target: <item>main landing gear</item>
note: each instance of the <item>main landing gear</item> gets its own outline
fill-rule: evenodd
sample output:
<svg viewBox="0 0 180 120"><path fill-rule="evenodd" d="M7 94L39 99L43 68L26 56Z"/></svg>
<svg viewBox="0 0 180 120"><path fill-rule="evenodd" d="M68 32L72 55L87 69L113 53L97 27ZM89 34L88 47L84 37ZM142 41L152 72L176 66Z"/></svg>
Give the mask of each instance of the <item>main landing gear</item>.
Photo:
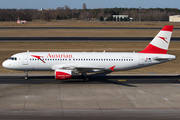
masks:
<svg viewBox="0 0 180 120"><path fill-rule="evenodd" d="M83 80L85 82L89 82L90 81L86 74L82 74Z"/></svg>
<svg viewBox="0 0 180 120"><path fill-rule="evenodd" d="M27 80L28 78L28 71L25 71L26 75L24 79Z"/></svg>

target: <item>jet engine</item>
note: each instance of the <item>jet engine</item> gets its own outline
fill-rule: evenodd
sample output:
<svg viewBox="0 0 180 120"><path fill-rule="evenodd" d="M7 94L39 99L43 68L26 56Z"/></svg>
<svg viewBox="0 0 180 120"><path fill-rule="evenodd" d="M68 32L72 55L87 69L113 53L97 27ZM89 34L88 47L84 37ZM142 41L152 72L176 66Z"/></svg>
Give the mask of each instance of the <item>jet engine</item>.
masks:
<svg viewBox="0 0 180 120"><path fill-rule="evenodd" d="M64 80L71 79L73 72L72 70L67 70L57 69L59 70L55 70L55 76L56 80Z"/></svg>

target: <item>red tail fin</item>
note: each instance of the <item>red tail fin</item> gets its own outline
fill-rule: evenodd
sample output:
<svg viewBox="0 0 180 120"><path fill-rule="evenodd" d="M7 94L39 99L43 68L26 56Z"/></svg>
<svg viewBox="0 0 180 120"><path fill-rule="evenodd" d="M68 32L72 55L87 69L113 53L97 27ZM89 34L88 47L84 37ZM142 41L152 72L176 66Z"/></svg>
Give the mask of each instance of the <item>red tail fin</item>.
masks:
<svg viewBox="0 0 180 120"><path fill-rule="evenodd" d="M164 26L162 30L158 33L150 43L143 51L139 52L140 53L147 53L162 54L166 54L167 52L171 37L173 29L173 26L167 25L165 26Z"/></svg>

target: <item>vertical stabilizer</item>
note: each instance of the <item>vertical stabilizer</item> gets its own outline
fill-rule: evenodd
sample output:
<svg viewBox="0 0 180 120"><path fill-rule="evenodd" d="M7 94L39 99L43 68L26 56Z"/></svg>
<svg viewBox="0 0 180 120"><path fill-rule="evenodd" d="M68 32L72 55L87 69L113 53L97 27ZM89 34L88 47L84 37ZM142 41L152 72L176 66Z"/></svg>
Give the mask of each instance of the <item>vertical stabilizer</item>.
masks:
<svg viewBox="0 0 180 120"><path fill-rule="evenodd" d="M165 25L167 26L164 26L162 30L158 33L150 43L143 51L139 52L140 53L146 53L161 54L166 54L168 49L172 33L173 29L173 26L169 25Z"/></svg>

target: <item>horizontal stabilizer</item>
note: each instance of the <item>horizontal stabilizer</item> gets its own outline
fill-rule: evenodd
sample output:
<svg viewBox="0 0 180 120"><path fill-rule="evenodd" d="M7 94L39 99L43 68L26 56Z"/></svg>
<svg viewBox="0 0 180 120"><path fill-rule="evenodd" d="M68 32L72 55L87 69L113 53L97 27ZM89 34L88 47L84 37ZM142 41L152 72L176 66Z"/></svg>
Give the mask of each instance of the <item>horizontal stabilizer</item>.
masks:
<svg viewBox="0 0 180 120"><path fill-rule="evenodd" d="M168 55L168 56L157 57L153 59L158 61L165 60L171 60L176 59L176 56L173 55L171 56Z"/></svg>

